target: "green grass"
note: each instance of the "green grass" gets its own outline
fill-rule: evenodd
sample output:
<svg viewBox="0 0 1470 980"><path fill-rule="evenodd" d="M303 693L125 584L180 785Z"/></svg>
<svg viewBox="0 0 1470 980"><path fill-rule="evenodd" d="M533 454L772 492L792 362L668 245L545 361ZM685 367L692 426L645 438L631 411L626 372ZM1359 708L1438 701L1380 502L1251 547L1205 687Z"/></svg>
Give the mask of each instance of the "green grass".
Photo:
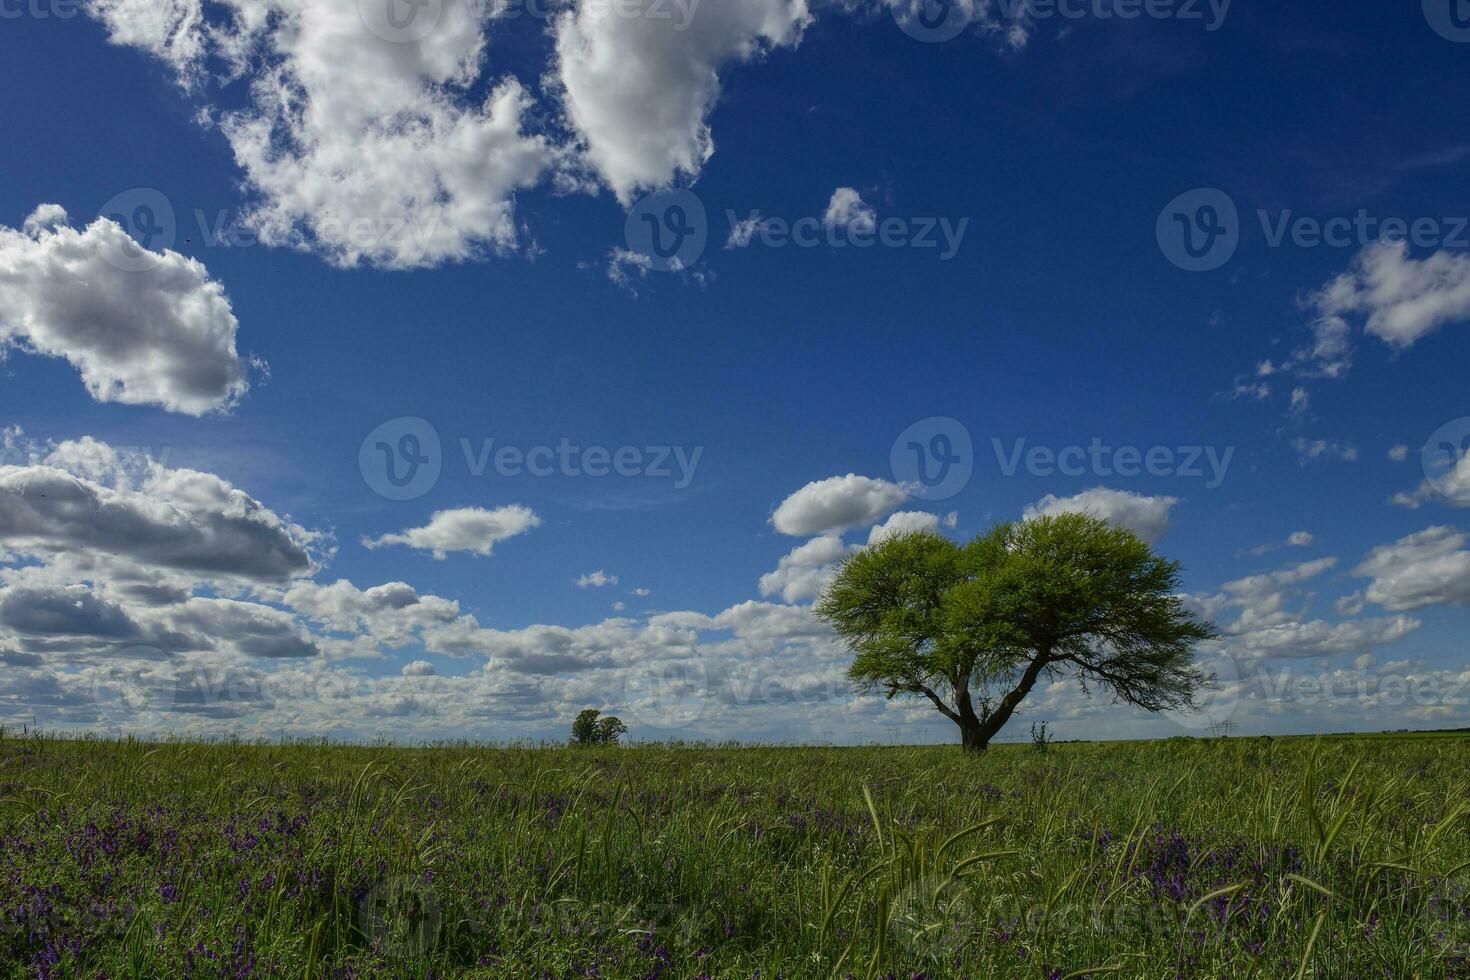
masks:
<svg viewBox="0 0 1470 980"><path fill-rule="evenodd" d="M165 976L792 977L1467 977L1470 969L1470 740L1458 738L1231 739L996 748L974 760L949 747L793 748L654 746L599 750L449 746L422 748L63 741L0 736L0 976Z"/></svg>

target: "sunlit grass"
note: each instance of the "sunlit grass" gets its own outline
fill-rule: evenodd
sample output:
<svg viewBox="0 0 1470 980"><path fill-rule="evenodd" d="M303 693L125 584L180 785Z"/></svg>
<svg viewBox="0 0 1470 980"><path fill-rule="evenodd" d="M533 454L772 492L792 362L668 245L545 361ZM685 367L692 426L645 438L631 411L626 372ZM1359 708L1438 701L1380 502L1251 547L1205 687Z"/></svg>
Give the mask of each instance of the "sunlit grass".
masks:
<svg viewBox="0 0 1470 980"><path fill-rule="evenodd" d="M651 745L618 749L152 744L134 741L0 739L0 952L6 976L166 976L801 977L1384 977L1470 977L1470 740L1454 738L1243 739L996 747L977 760L949 747L758 748Z"/></svg>

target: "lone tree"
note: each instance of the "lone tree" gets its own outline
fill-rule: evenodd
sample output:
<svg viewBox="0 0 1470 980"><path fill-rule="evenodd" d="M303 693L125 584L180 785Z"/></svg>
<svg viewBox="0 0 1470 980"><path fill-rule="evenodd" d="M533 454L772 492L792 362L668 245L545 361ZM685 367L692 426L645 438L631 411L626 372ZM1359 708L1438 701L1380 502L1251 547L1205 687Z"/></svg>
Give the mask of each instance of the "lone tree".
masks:
<svg viewBox="0 0 1470 980"><path fill-rule="evenodd" d="M626 726L617 716L608 716L599 719L600 711L596 709L585 709L579 713L572 726L572 743L579 746L616 745L620 737L628 731Z"/></svg>
<svg viewBox="0 0 1470 980"><path fill-rule="evenodd" d="M1153 711L1196 708L1195 692L1211 681L1194 664L1192 647L1215 636L1214 628L1193 618L1177 595L1179 564L1159 557L1132 532L1090 515L1067 514L998 525L963 547L931 531L896 535L847 559L815 608L856 654L847 674L860 691L924 697L959 727L962 746L968 752L982 752L1041 678L1075 674L1086 692L1100 687L1118 701Z"/></svg>

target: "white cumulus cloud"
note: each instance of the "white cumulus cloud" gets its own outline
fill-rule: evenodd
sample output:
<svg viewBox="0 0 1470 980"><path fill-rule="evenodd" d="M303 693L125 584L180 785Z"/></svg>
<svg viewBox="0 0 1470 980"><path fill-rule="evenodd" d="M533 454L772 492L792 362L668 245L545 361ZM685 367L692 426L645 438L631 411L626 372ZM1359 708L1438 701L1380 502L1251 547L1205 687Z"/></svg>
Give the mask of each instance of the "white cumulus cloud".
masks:
<svg viewBox="0 0 1470 980"><path fill-rule="evenodd" d="M786 498L776 509L771 519L772 524L779 533L794 536L814 536L876 522L908 500L908 492L895 483L852 474L811 482Z"/></svg>
<svg viewBox="0 0 1470 980"><path fill-rule="evenodd" d="M604 570L600 570L580 576L576 581L576 585L581 589L594 588L599 588L611 585L616 585L619 581L618 576L607 574Z"/></svg>
<svg viewBox="0 0 1470 980"><path fill-rule="evenodd" d="M849 233L872 234L876 228L876 211L863 200L857 190L850 187L839 187L834 192L825 211L823 220L826 227L830 229L840 229Z"/></svg>
<svg viewBox="0 0 1470 980"><path fill-rule="evenodd" d="M578 135L589 163L621 201L628 204L639 190L666 186L681 177L696 177L715 149L707 118L720 93L720 69L727 64L749 61L776 47L797 45L810 19L806 0L722 0L701 3L689 18L681 16L678 3L663 7L670 16L629 16L617 4L583 3L563 14L555 24L556 61L554 75L568 122Z"/></svg>
<svg viewBox="0 0 1470 980"><path fill-rule="evenodd" d="M1150 497L1127 491L1113 490L1099 486L1068 497L1049 495L1026 507L1023 515L1025 519L1068 513L1084 513L1096 516L1135 531L1144 541L1152 543L1162 538L1169 529L1171 509L1179 502L1178 498L1166 496Z"/></svg>
<svg viewBox="0 0 1470 980"><path fill-rule="evenodd" d="M237 322L223 288L199 262L172 251L154 252L142 249L112 220L98 219L81 231L68 226L66 212L56 205L43 205L17 230L0 226L0 355L7 346L66 360L76 367L89 393L96 401L155 406L195 416L232 407L248 389L246 366L236 351Z"/></svg>
<svg viewBox="0 0 1470 980"><path fill-rule="evenodd" d="M438 15L437 22L414 43L395 43L378 35L355 0L95 0L86 8L107 27L111 41L147 50L175 68L187 88L240 108L211 108L206 115L220 127L258 200L246 211L245 222L269 245L310 248L342 267L364 263L393 268L412 268L471 258L486 250L509 251L518 241L513 195L537 183L559 155L549 138L530 130L531 96L516 79L495 75L486 58L486 29L506 5L478 0L420 6L414 17ZM216 77L228 83L248 77L248 97L242 100L229 83L214 92Z"/></svg>
<svg viewBox="0 0 1470 980"><path fill-rule="evenodd" d="M1395 611L1413 610L1439 604L1462 606L1470 604L1470 550L1466 550L1466 534L1449 526L1435 526L1373 549L1355 569L1353 574L1371 579L1365 594L1368 601Z"/></svg>
<svg viewBox="0 0 1470 980"><path fill-rule="evenodd" d="M497 543L527 532L541 524L540 518L530 509L519 505L511 505L490 510L475 507L446 510L434 513L427 525L381 536L376 538L364 537L361 543L371 549L400 545L431 552L436 559L444 560L449 552L462 552L488 557Z"/></svg>

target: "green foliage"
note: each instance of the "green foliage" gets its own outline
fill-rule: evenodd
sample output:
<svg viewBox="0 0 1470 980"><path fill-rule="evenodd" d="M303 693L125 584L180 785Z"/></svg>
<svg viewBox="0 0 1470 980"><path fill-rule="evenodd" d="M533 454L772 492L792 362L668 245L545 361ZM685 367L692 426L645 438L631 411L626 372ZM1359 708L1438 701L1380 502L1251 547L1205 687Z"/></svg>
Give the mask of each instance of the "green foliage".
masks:
<svg viewBox="0 0 1470 980"><path fill-rule="evenodd" d="M1132 532L1089 515L1067 514L998 525L963 547L931 531L897 535L848 559L815 608L855 652L848 674L861 691L880 691L887 697L922 695L960 726L964 746L984 749L1040 678L1070 674L1087 690L1099 689L1118 701L1153 711L1194 708L1196 691L1209 681L1194 664L1192 646L1215 635L1211 627L1192 618L1178 596L1179 564L1159 557Z"/></svg>
<svg viewBox="0 0 1470 980"><path fill-rule="evenodd" d="M575 719L572 726L572 743L583 747L605 745L616 745L622 735L626 734L628 730L625 724L615 716L600 717L600 711L596 709L584 709Z"/></svg>
<svg viewBox="0 0 1470 980"><path fill-rule="evenodd" d="M584 747L598 744L598 718L600 711L596 709L585 709L579 713L572 725L572 743Z"/></svg>
<svg viewBox="0 0 1470 980"><path fill-rule="evenodd" d="M1206 978L1463 978L1470 949L1470 738L1449 735L1308 740L1287 738L1055 745L1045 754L1005 744L960 767L955 747L761 748L643 745L614 749L211 744L0 738L0 977L206 977L563 978L938 977L1034 980L1047 977Z"/></svg>
<svg viewBox="0 0 1470 980"><path fill-rule="evenodd" d="M597 727L597 738L598 744L609 745L616 745L620 737L628 731L626 726L617 716L607 716L599 720Z"/></svg>

